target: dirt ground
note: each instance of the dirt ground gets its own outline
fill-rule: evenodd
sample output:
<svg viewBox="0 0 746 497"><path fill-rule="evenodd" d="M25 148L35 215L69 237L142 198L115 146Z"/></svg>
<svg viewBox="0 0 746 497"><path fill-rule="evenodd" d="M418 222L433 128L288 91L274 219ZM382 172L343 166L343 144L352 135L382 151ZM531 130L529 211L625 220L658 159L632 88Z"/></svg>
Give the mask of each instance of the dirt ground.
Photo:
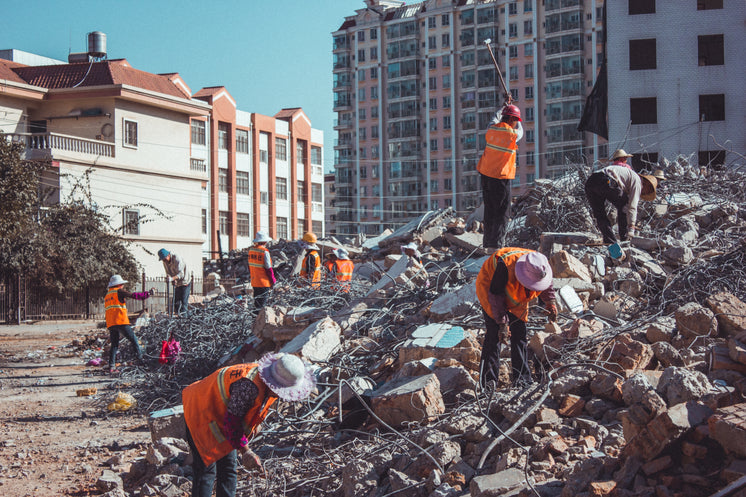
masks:
<svg viewBox="0 0 746 497"><path fill-rule="evenodd" d="M96 322L57 322L14 326L0 326L0 495L17 497L87 496L101 494L96 488L96 481L104 470L123 461L130 461L145 451L150 438L145 412L112 412L105 409L117 393L114 379L100 367L86 367L87 358L85 351L95 350L95 338L108 336L106 329L97 329ZM76 390L97 387L97 395L77 397Z"/></svg>

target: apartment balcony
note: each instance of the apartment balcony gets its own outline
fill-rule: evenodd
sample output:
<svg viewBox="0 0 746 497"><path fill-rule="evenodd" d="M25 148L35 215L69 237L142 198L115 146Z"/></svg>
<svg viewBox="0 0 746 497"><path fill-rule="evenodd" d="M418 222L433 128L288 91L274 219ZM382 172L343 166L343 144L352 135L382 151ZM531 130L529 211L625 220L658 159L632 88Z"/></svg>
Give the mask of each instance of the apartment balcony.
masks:
<svg viewBox="0 0 746 497"><path fill-rule="evenodd" d="M347 111L352 109L352 107L351 100L345 99L343 100L335 100L333 106L334 104L333 111L336 112Z"/></svg>
<svg viewBox="0 0 746 497"><path fill-rule="evenodd" d="M48 132L49 133L9 133L5 135L8 141L23 143L25 147L25 158L31 160L45 160L54 159L55 153L66 152L78 156L82 156L91 160L97 157L115 157L115 143L95 140Z"/></svg>
<svg viewBox="0 0 746 497"><path fill-rule="evenodd" d="M348 119L344 120L334 120L334 125L333 123L334 130L339 130L346 129L352 127L353 123L353 119Z"/></svg>

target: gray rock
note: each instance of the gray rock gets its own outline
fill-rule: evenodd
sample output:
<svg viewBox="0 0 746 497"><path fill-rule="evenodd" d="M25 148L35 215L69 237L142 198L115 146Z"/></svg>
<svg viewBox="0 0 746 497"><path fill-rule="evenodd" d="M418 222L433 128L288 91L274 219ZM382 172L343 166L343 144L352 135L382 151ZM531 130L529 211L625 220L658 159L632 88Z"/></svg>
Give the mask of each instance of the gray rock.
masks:
<svg viewBox="0 0 746 497"><path fill-rule="evenodd" d="M378 477L375 471L373 464L363 460L355 460L348 463L342 471L342 477L343 493L345 497L357 497L369 494L378 487L377 483Z"/></svg>
<svg viewBox="0 0 746 497"><path fill-rule="evenodd" d="M697 399L706 394L712 387L706 376L700 372L682 368L674 367L668 367L663 372L658 387L658 392L667 400L669 407L684 402Z"/></svg>
<svg viewBox="0 0 746 497"><path fill-rule="evenodd" d="M673 366L682 367L685 365L683 359L679 353L670 343L664 342L656 342L651 347L656 357L661 364L665 367Z"/></svg>
<svg viewBox="0 0 746 497"><path fill-rule="evenodd" d="M702 336L717 336L718 324L712 311L695 302L691 302L678 308L675 312L675 318L677 327L680 333L685 337L690 338L694 338Z"/></svg>
<svg viewBox="0 0 746 497"><path fill-rule="evenodd" d="M116 489L123 489L123 483L122 479L118 474L113 471L107 469L103 471L102 475L98 479L96 483L96 487L103 492L107 492Z"/></svg>
<svg viewBox="0 0 746 497"><path fill-rule="evenodd" d="M569 394L581 396L585 396L590 394L590 384L596 374L594 370L584 370L575 368L566 370L562 375L552 383L551 390L552 398L559 401Z"/></svg>
<svg viewBox="0 0 746 497"><path fill-rule="evenodd" d="M654 322L649 325L646 331L646 339L652 344L659 342L671 342L671 341L675 334L675 327L676 323L674 318L670 316L658 317Z"/></svg>

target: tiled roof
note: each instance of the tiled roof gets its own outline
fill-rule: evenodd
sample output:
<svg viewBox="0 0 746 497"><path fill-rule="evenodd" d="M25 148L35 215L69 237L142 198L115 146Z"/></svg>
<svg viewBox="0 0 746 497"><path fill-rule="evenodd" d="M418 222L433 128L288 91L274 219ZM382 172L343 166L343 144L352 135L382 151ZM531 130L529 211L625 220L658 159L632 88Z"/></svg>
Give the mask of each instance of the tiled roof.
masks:
<svg viewBox="0 0 746 497"><path fill-rule="evenodd" d="M274 117L277 119L281 119L290 118L294 116L298 112L302 111L302 107L297 107L293 108L285 108L280 111L276 113Z"/></svg>
<svg viewBox="0 0 746 497"><path fill-rule="evenodd" d="M210 96L216 95L218 93L223 90L225 90L225 86L216 86L212 87L207 87L203 88L196 92L193 96L194 98Z"/></svg>
<svg viewBox="0 0 746 497"><path fill-rule="evenodd" d="M14 68L14 72L29 84L52 89L109 85L127 85L155 92L182 98L190 98L188 94L173 83L168 76L157 75L132 68L125 59L117 59L98 62L40 66L27 66Z"/></svg>
<svg viewBox="0 0 746 497"><path fill-rule="evenodd" d="M27 83L23 79L18 76L12 69L17 68L27 67L22 64L4 59L0 59L0 80L7 80L12 81L18 83Z"/></svg>

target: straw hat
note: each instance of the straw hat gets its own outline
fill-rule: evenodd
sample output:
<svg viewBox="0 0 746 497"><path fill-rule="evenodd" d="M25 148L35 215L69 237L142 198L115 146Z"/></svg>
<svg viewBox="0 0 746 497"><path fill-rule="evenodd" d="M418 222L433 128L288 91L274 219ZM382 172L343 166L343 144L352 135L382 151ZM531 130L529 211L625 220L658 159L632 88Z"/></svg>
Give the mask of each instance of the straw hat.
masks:
<svg viewBox="0 0 746 497"><path fill-rule="evenodd" d="M662 181L666 180L664 173L661 169L656 169L658 170L655 170L652 176L654 176L657 180Z"/></svg>
<svg viewBox="0 0 746 497"><path fill-rule="evenodd" d="M306 399L315 387L316 383L312 370L299 358L295 355L282 353L267 353L258 361L259 375L266 385L280 398L287 401L294 401Z"/></svg>
<svg viewBox="0 0 746 497"><path fill-rule="evenodd" d="M515 272L517 280L525 287L534 291L542 291L547 289L552 283L553 274L548 259L542 254L538 252L532 251L521 256L515 264Z"/></svg>
<svg viewBox="0 0 746 497"><path fill-rule="evenodd" d="M653 193L641 194L640 197L641 200L650 201L655 200L658 181L656 177L652 175L648 175L640 174L639 176L643 179L647 181L652 185L653 189Z"/></svg>
<svg viewBox="0 0 746 497"><path fill-rule="evenodd" d="M109 288L116 286L122 285L128 282L128 281L123 279L120 275L116 274L110 278L108 285L108 289Z"/></svg>
<svg viewBox="0 0 746 497"><path fill-rule="evenodd" d="M611 160L615 160L621 158L628 158L633 156L622 149L617 149L614 153L611 158Z"/></svg>

